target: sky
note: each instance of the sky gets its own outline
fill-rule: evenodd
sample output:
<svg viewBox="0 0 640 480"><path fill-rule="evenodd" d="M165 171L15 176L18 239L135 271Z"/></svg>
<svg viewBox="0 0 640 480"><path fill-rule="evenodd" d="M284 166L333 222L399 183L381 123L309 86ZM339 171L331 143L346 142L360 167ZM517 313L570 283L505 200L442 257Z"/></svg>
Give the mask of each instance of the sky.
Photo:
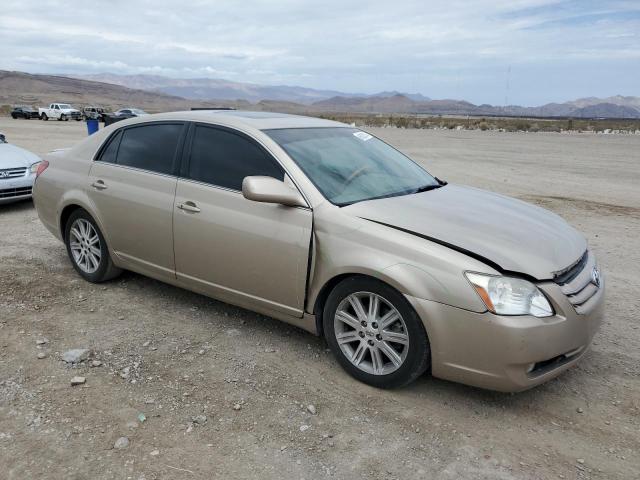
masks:
<svg viewBox="0 0 640 480"><path fill-rule="evenodd" d="M464 99L474 103L536 105L591 96L604 97L618 94L640 96L640 1L468 0L382 0L355 1L343 0L302 1L284 0L108 0L2 0L0 7L0 69L44 73L92 74L105 72L125 74L154 74L180 78L206 77L273 85L294 85L361 93L395 90L438 98Z"/></svg>

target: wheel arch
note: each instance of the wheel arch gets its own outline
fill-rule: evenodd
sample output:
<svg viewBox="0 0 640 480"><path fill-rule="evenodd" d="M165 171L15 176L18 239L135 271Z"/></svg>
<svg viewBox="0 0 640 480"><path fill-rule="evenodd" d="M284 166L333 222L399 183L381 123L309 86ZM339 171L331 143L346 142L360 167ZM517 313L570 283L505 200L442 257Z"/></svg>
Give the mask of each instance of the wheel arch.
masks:
<svg viewBox="0 0 640 480"><path fill-rule="evenodd" d="M397 291L402 295L406 294L407 290L405 285L393 276L385 274L386 269L381 272L375 271L359 271L354 269L353 271L343 272L337 274L326 280L318 291L313 300L313 313L315 317L317 334L323 337L324 333L323 322L322 318L325 304L330 293L339 283L348 278L357 277L368 278L380 282Z"/></svg>
<svg viewBox="0 0 640 480"><path fill-rule="evenodd" d="M92 201L83 193L79 192L74 193L74 191L70 191L63 199L58 210L60 212L58 215L58 227L60 234L60 238L65 242L65 233L66 223L71 214L78 209L83 209L92 217L97 224L106 242L110 252L113 254L111 248L111 244L108 233L105 229L101 217L97 214L97 210L94 206Z"/></svg>
<svg viewBox="0 0 640 480"><path fill-rule="evenodd" d="M74 211L81 209L87 211L84 207L76 203L70 203L63 208L60 214L59 219L59 227L62 239L65 240L66 225L70 217Z"/></svg>

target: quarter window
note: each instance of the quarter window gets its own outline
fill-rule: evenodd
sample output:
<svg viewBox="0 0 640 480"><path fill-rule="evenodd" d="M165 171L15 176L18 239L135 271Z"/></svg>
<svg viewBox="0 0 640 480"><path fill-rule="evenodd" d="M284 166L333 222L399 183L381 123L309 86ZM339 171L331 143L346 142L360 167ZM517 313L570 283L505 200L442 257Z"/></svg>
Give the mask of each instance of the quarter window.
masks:
<svg viewBox="0 0 640 480"><path fill-rule="evenodd" d="M115 135L113 135L106 146L103 150L100 156L99 161L110 163L116 163L116 159L118 148L122 134L122 131L118 131Z"/></svg>
<svg viewBox="0 0 640 480"><path fill-rule="evenodd" d="M197 126L194 133L187 176L191 179L235 190L242 190L242 182L245 177L257 175L268 176L284 180L284 171L271 155L253 141L242 135L221 129L202 126Z"/></svg>
<svg viewBox="0 0 640 480"><path fill-rule="evenodd" d="M165 174L172 174L174 170L173 166L179 139L183 126L182 124L153 124L126 128L123 132L117 155L117 164Z"/></svg>

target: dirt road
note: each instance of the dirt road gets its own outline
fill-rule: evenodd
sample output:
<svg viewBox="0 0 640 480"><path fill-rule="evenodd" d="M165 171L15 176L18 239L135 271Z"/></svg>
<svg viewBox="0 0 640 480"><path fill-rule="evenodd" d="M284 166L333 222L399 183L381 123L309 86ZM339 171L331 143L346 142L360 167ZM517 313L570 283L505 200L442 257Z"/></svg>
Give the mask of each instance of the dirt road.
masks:
<svg viewBox="0 0 640 480"><path fill-rule="evenodd" d="M586 234L608 278L607 315L601 332L581 364L550 383L516 395L493 393L426 377L399 391L379 391L354 381L341 370L320 339L265 317L130 273L100 287L82 281L71 267L63 247L42 227L30 202L0 207L0 479L84 479L337 478L405 479L420 478L469 479L640 479L640 136L521 134L382 129L373 131L421 162L441 178L497 191L531 201L557 212ZM39 153L71 144L84 136L84 124L0 119L0 128L13 143ZM72 348L89 348L91 358L75 367L63 362L59 355ZM73 376L85 376L86 384L70 387Z"/></svg>

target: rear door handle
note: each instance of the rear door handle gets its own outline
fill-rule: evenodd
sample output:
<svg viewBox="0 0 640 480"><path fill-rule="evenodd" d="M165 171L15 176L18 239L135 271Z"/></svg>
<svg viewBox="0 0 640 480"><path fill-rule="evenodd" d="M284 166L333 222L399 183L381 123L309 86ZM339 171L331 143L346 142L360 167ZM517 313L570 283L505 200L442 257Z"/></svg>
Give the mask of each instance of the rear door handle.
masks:
<svg viewBox="0 0 640 480"><path fill-rule="evenodd" d="M107 188L107 187L103 181L101 180L97 180L91 184L92 187L98 190L103 190Z"/></svg>
<svg viewBox="0 0 640 480"><path fill-rule="evenodd" d="M177 208L190 213L199 213L201 210L194 202L188 201L181 204L177 204Z"/></svg>

